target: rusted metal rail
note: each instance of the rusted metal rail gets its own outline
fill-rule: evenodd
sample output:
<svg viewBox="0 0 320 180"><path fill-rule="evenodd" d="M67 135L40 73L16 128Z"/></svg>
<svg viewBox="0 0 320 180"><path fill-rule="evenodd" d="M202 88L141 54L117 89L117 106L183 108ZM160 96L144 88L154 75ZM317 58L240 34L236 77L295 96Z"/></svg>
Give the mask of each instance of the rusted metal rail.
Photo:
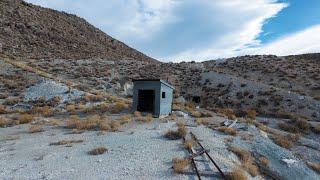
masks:
<svg viewBox="0 0 320 180"><path fill-rule="evenodd" d="M196 143L202 148L203 153L207 155L207 156L214 165L218 170L220 173L222 177L222 178L226 180L226 176L225 175L222 171L217 164L209 154L208 152L199 141L195 135L191 132L190 131L191 138L193 138ZM197 177L200 179L202 179L199 176ZM197 173L198 174L199 174L198 170ZM194 161L193 162L195 165Z"/></svg>
<svg viewBox="0 0 320 180"><path fill-rule="evenodd" d="M193 158L191 158L191 163L194 169L199 180L201 180L201 177L199 171ZM190 149L188 149L189 153L193 154L193 151ZM186 141L185 137L183 137L183 141L185 142Z"/></svg>

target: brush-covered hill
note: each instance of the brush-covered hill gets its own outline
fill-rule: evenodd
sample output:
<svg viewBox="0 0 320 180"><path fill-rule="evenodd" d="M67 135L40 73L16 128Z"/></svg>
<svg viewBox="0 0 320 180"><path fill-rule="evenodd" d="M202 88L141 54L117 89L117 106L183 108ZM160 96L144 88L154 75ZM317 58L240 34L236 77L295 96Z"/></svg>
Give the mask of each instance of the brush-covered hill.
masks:
<svg viewBox="0 0 320 180"><path fill-rule="evenodd" d="M100 30L96 28L83 19L77 16L33 5L20 0L0 0L0 51L5 54L16 57L40 59L45 58L51 59L55 58L68 59L93 58L102 58L115 60L120 59L129 59L143 61L156 61L121 42L109 36Z"/></svg>

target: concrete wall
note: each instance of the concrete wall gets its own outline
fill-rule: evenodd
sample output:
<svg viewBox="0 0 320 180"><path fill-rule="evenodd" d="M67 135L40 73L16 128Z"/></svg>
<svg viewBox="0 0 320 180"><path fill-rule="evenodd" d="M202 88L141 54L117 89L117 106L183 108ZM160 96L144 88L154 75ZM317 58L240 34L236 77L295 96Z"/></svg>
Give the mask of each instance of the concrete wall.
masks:
<svg viewBox="0 0 320 180"><path fill-rule="evenodd" d="M172 109L173 93L173 89L164 84L161 84L161 88L160 101L160 115L166 115L171 114ZM162 92L165 92L166 94L165 98L162 98Z"/></svg>
<svg viewBox="0 0 320 180"><path fill-rule="evenodd" d="M173 89L164 84L159 81L136 81L134 82L133 93L133 98L132 111L136 111L137 110L138 102L138 91L141 90L155 90L154 108L154 112L153 116L158 117L162 115L166 115L170 114L172 109L173 93ZM166 97L162 99L162 92L166 92Z"/></svg>

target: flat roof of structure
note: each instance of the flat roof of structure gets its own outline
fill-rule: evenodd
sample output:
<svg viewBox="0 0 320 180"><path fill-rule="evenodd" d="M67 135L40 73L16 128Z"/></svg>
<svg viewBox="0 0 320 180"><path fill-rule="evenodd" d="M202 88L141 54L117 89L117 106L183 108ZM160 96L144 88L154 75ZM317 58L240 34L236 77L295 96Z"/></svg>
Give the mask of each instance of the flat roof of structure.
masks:
<svg viewBox="0 0 320 180"><path fill-rule="evenodd" d="M159 79L134 79L132 80L133 82L138 81L153 81L162 82L160 83L164 84L169 87L173 89L175 88L167 82L163 80Z"/></svg>

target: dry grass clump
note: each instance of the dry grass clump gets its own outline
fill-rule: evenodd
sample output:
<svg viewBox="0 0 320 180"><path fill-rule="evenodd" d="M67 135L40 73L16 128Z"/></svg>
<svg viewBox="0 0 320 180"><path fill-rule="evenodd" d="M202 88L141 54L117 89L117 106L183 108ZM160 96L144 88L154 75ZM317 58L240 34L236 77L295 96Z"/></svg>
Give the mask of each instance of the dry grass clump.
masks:
<svg viewBox="0 0 320 180"><path fill-rule="evenodd" d="M300 136L298 135L289 134L287 135L275 134L272 136L272 140L273 139L275 143L284 148L288 149L294 146L296 142L300 139Z"/></svg>
<svg viewBox="0 0 320 180"><path fill-rule="evenodd" d="M110 130L114 131L118 131L121 126L120 122L117 120L110 121L98 116L93 116L83 120L80 120L78 117L74 116L68 120L66 124L66 128L70 129L85 130L93 130L110 131Z"/></svg>
<svg viewBox="0 0 320 180"><path fill-rule="evenodd" d="M18 118L18 122L19 124L23 124L30 123L33 119L34 121L34 116L30 114L21 114Z"/></svg>
<svg viewBox="0 0 320 180"><path fill-rule="evenodd" d="M76 143L81 143L85 141L83 140L59 140L61 141L51 143L49 144L50 146L54 145L54 146L71 144Z"/></svg>
<svg viewBox="0 0 320 180"><path fill-rule="evenodd" d="M2 105L0 105L0 114L4 114L7 113L6 108L6 106Z"/></svg>
<svg viewBox="0 0 320 180"><path fill-rule="evenodd" d="M76 113L76 106L73 104L69 104L71 105L66 105L66 109L69 113L74 114Z"/></svg>
<svg viewBox="0 0 320 180"><path fill-rule="evenodd" d="M259 158L260 161L263 166L267 167L269 164L269 160L265 157L263 156Z"/></svg>
<svg viewBox="0 0 320 180"><path fill-rule="evenodd" d="M88 154L93 155L99 155L103 154L109 150L105 147L97 147L99 148L95 148L88 152Z"/></svg>
<svg viewBox="0 0 320 180"><path fill-rule="evenodd" d="M312 130L314 133L319 134L320 134L320 125L316 125L318 126L313 127Z"/></svg>
<svg viewBox="0 0 320 180"><path fill-rule="evenodd" d="M130 106L123 101L118 101L120 102L117 102L113 105L111 109L111 113L119 113L123 111L124 110L128 109L129 107Z"/></svg>
<svg viewBox="0 0 320 180"><path fill-rule="evenodd" d="M247 117L250 119L255 119L257 114L257 112L255 110L251 109L252 110L247 110L246 113L247 113Z"/></svg>
<svg viewBox="0 0 320 180"><path fill-rule="evenodd" d="M29 133L34 133L43 132L44 130L42 125L34 125L29 128Z"/></svg>
<svg viewBox="0 0 320 180"><path fill-rule="evenodd" d="M42 107L35 107L30 111L35 114L40 114L46 117L48 117L52 115L53 115L53 111L51 110L49 106L46 106Z"/></svg>
<svg viewBox="0 0 320 180"><path fill-rule="evenodd" d="M319 163L311 162L307 162L307 165L315 171L320 174L320 164Z"/></svg>
<svg viewBox="0 0 320 180"><path fill-rule="evenodd" d="M113 120L113 122L112 120L110 124L112 131L118 131L120 129L121 125L119 121L115 120Z"/></svg>
<svg viewBox="0 0 320 180"><path fill-rule="evenodd" d="M223 132L230 135L234 136L237 135L237 131L234 129L229 127L223 126L224 127L219 127L217 130L221 132Z"/></svg>
<svg viewBox="0 0 320 180"><path fill-rule="evenodd" d="M231 120L235 120L236 118L235 113L233 109L225 108L219 108L214 110L216 111L216 112L226 116L227 118Z"/></svg>
<svg viewBox="0 0 320 180"><path fill-rule="evenodd" d="M258 175L259 174L259 170L257 166L254 161L254 158L252 157L250 152L246 150L236 147L235 147L232 146L227 149L229 150L236 154L240 160L244 169L254 177Z"/></svg>
<svg viewBox="0 0 320 180"><path fill-rule="evenodd" d="M310 126L307 120L299 118L294 120L293 120L289 123L287 123L283 122L278 124L279 128L285 131L293 133L297 133L301 132L304 133L308 133L310 128Z"/></svg>
<svg viewBox="0 0 320 180"><path fill-rule="evenodd" d="M181 158L183 159L177 158L173 158L172 163L173 161L173 169L175 173L181 173L185 170L186 170L190 163L190 160L189 159Z"/></svg>
<svg viewBox="0 0 320 180"><path fill-rule="evenodd" d="M135 117L141 117L142 116L141 112L137 111L135 111L134 114Z"/></svg>
<svg viewBox="0 0 320 180"><path fill-rule="evenodd" d="M139 117L136 119L137 121L147 123L147 122L151 122L153 119L153 118L152 114L147 114L149 115Z"/></svg>
<svg viewBox="0 0 320 180"><path fill-rule="evenodd" d="M187 140L184 142L184 147L187 149L193 149L191 148L195 146L195 141L191 139Z"/></svg>
<svg viewBox="0 0 320 180"><path fill-rule="evenodd" d="M118 121L120 121L120 124L124 124L129 123L132 121L131 116L132 115L126 114L128 115L124 115L119 118Z"/></svg>
<svg viewBox="0 0 320 180"><path fill-rule="evenodd" d="M5 119L1 117L0 118L0 127L4 127L8 125L8 121Z"/></svg>
<svg viewBox="0 0 320 180"><path fill-rule="evenodd" d="M196 124L199 125L205 125L205 126L209 125L209 120L208 119L198 118L196 120Z"/></svg>
<svg viewBox="0 0 320 180"><path fill-rule="evenodd" d="M231 172L230 172L226 174L226 179L229 180L246 180L248 179L244 170L239 167L234 168Z"/></svg>
<svg viewBox="0 0 320 180"><path fill-rule="evenodd" d="M181 139L181 138L185 137L185 136L187 133L187 131L185 127L184 126L180 126L176 131L170 130L167 132L166 133L164 136L168 139L173 140Z"/></svg>

